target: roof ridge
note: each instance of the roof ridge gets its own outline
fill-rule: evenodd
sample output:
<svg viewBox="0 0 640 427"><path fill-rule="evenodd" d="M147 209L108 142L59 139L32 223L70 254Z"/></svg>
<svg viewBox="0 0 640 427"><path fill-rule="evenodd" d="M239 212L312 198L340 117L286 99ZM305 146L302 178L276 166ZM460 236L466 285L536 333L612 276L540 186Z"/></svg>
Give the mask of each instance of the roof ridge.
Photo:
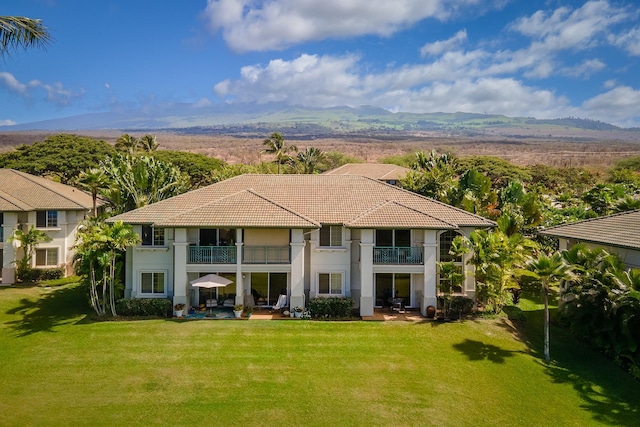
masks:
<svg viewBox="0 0 640 427"><path fill-rule="evenodd" d="M345 222L345 225L350 224L364 217L369 214L386 206L392 204L399 206L414 212L418 214L449 225L454 229L458 229L459 226L443 219L438 218L432 215L418 210L412 207L398 201L386 199L386 200L362 212L349 220L350 221Z"/></svg>
<svg viewBox="0 0 640 427"><path fill-rule="evenodd" d="M267 197L260 194L252 188L248 188L248 189L242 190L248 192L266 201L291 213L292 214L297 216L305 220L318 225L319 228L322 225L317 221L310 218L288 207L274 201Z"/></svg>
<svg viewBox="0 0 640 427"><path fill-rule="evenodd" d="M452 209L464 214L472 216L476 218L495 225L495 222L476 214L472 213L460 208L423 195L405 189L385 182L364 176L361 177L378 183L384 185L391 187L399 191L401 191L407 194L421 198L444 207Z"/></svg>
<svg viewBox="0 0 640 427"><path fill-rule="evenodd" d="M12 169L9 170L19 175L38 186L48 191L50 191L76 205L83 209L87 209L87 207L72 199L66 195L57 190L57 189L48 187L38 180L45 180L55 185L52 187L55 187L57 184L70 187L74 191L78 191L87 194L84 191L70 185L61 183L42 177L30 174Z"/></svg>

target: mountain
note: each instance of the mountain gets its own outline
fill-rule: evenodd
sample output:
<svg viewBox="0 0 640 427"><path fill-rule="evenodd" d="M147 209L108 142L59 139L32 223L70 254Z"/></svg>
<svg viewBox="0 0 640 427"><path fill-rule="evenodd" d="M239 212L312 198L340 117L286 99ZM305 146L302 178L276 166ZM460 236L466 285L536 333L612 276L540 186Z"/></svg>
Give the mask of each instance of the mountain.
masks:
<svg viewBox="0 0 640 427"><path fill-rule="evenodd" d="M468 136L488 135L492 136L519 137L561 136L565 138L575 135L599 138L600 133L605 132L627 135L623 139L640 140L637 129L628 130L603 122L573 117L541 120L529 117L511 117L500 115L461 112L453 113L418 113L392 112L374 106L318 108L313 108L275 103L261 104L215 104L196 107L192 104L172 104L136 111L92 113L57 119L0 127L0 131L6 132L32 130L63 131L104 130L108 129L128 132L165 130L182 133L255 134L263 135L275 131L285 132L290 136L295 135L305 137L357 135L364 134L391 134L420 135L426 132Z"/></svg>

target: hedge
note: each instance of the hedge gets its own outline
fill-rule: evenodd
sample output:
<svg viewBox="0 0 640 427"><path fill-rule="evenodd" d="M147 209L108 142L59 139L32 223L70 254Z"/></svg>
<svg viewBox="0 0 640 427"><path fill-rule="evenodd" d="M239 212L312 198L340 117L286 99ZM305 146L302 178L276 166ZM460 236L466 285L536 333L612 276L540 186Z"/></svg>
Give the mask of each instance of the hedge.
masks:
<svg viewBox="0 0 640 427"><path fill-rule="evenodd" d="M172 317L172 300L161 298L124 298L126 299L121 299L116 302L116 311L118 315L127 316L142 316L165 317Z"/></svg>

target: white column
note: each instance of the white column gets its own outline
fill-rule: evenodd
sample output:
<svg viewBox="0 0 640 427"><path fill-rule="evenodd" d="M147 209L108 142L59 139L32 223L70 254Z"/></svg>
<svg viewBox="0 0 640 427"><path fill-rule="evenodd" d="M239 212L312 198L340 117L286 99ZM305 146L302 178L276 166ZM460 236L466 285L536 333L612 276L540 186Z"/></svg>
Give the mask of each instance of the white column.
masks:
<svg viewBox="0 0 640 427"><path fill-rule="evenodd" d="M299 229L293 229L291 232L291 240L290 244L291 250L291 264L290 283L291 287L290 292L290 307L303 306L305 305L304 291L304 276L305 272L304 265L304 250L305 244L303 230Z"/></svg>
<svg viewBox="0 0 640 427"><path fill-rule="evenodd" d="M173 301L174 305L178 303L188 304L187 294L188 296L188 279L186 270L187 262L188 236L186 228L175 228L174 249L174 269L173 273L174 283L174 294Z"/></svg>
<svg viewBox="0 0 640 427"><path fill-rule="evenodd" d="M422 301L420 303L420 309L423 316L426 316L426 308L429 306L437 307L436 285L437 273L437 230L424 230L424 265Z"/></svg>
<svg viewBox="0 0 640 427"><path fill-rule="evenodd" d="M13 243L7 243L8 238L12 236L17 226L18 217L16 213L4 212L4 224L3 231L4 235L3 250L2 281L2 285L10 285L15 283L15 266L14 262L16 259L16 251Z"/></svg>
<svg viewBox="0 0 640 427"><path fill-rule="evenodd" d="M244 300L245 291L244 286L244 282L242 272L242 256L243 252L242 229L236 229L236 239L237 256L236 267L236 291L235 304L240 305L244 305L245 301Z"/></svg>
<svg viewBox="0 0 640 427"><path fill-rule="evenodd" d="M373 291L374 287L373 260L374 236L374 230L371 229L361 230L360 255L361 283L360 286L361 290L360 303L360 315L364 318L373 317L374 313L374 295Z"/></svg>

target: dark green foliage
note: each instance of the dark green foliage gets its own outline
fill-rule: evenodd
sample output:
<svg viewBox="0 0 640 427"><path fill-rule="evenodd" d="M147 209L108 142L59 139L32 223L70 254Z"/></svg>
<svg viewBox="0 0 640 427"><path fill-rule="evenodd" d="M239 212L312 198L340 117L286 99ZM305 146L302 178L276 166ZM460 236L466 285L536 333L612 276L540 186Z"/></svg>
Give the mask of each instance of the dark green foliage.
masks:
<svg viewBox="0 0 640 427"><path fill-rule="evenodd" d="M583 245L576 245L564 254L565 259L573 264L580 273L575 279L565 284L564 294L568 296L568 302L562 307L561 317L575 335L584 340L613 359L624 368L635 375L640 372L640 270L627 271L619 258L601 249L590 249Z"/></svg>
<svg viewBox="0 0 640 427"><path fill-rule="evenodd" d="M214 172L218 171L225 166L224 162L216 158L206 156L202 154L178 151L163 150L153 152L152 156L163 162L171 164L179 169L180 171L189 175L190 182L192 189L208 185L215 182L212 177Z"/></svg>
<svg viewBox="0 0 640 427"><path fill-rule="evenodd" d="M96 166L109 155L115 152L113 147L106 142L87 137L68 134L61 134L47 138L42 142L35 142L31 145L21 145L14 150L0 155L0 167L13 169L40 176L49 175L58 177L61 183L70 184L81 172Z"/></svg>
<svg viewBox="0 0 640 427"><path fill-rule="evenodd" d="M116 302L116 310L119 315L126 316L161 317L172 317L172 301L168 299L154 298L124 298L126 299L121 299Z"/></svg>
<svg viewBox="0 0 640 427"><path fill-rule="evenodd" d="M312 298L309 302L309 310L313 318L318 319L348 319L352 317L352 311L354 304L353 298L329 297L331 298L316 297L318 298Z"/></svg>
<svg viewBox="0 0 640 427"><path fill-rule="evenodd" d="M35 268L31 268L23 269L19 266L17 269L17 275L19 280L24 283L30 283L42 281L55 280L60 279L64 276L64 272L63 268L49 268L45 269Z"/></svg>
<svg viewBox="0 0 640 427"><path fill-rule="evenodd" d="M513 164L501 158L486 156L471 156L457 159L458 167L458 172L462 174L465 171L473 169L490 178L493 185L499 189L511 181L529 182L533 179L531 173L525 168Z"/></svg>

